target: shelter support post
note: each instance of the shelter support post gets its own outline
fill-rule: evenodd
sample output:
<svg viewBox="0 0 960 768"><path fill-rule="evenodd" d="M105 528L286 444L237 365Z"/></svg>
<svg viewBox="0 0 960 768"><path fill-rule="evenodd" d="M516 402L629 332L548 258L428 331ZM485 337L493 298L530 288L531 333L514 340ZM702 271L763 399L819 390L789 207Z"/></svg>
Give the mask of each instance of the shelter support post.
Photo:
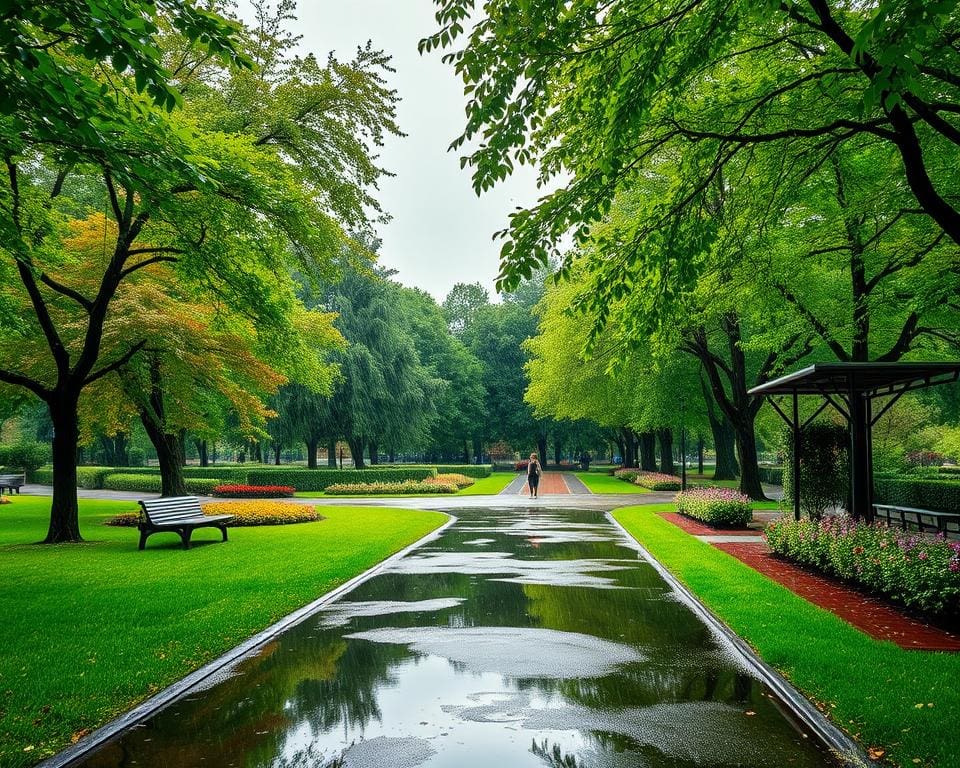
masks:
<svg viewBox="0 0 960 768"><path fill-rule="evenodd" d="M873 519L871 474L870 469L871 460L870 449L870 407L868 398L862 393L856 391L851 378L849 397L851 446L850 461L851 489L851 514L855 519L869 521Z"/></svg>
<svg viewBox="0 0 960 768"><path fill-rule="evenodd" d="M796 391L792 394L792 408L793 422L791 426L791 435L793 442L792 460L793 496L792 502L795 521L799 521L801 517L800 494L800 482L802 439L799 411L798 395Z"/></svg>

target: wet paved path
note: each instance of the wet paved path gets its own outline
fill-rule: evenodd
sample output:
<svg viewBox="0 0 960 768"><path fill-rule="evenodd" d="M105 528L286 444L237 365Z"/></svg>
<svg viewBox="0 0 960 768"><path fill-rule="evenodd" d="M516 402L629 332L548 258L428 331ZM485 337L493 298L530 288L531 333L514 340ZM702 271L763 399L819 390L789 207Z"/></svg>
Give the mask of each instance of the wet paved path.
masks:
<svg viewBox="0 0 960 768"><path fill-rule="evenodd" d="M782 715L778 705L726 644L693 614L600 510L500 506L453 510L459 520L434 540L393 563L343 597L92 756L83 765L93 768L192 766L399 768L685 768L695 766L826 766L832 763Z"/></svg>

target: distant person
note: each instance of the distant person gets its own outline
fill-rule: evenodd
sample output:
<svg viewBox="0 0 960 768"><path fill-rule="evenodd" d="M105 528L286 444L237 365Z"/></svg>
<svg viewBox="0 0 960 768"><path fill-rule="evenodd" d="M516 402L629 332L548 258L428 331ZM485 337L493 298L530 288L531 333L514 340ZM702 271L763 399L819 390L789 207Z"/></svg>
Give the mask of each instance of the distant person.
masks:
<svg viewBox="0 0 960 768"><path fill-rule="evenodd" d="M530 494L532 498L538 498L538 489L540 477L542 473L542 468L536 453L531 453L528 461L527 468L528 483Z"/></svg>

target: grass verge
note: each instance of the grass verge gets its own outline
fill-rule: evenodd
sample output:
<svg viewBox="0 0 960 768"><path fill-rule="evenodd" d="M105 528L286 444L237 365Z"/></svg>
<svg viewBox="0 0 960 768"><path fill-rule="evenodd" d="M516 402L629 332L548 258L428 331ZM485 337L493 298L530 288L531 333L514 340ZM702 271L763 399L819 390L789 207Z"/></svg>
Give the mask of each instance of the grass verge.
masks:
<svg viewBox="0 0 960 768"><path fill-rule="evenodd" d="M960 655L904 650L889 642L874 640L825 610L810 603L727 554L687 534L655 513L674 509L672 504L620 508L613 516L712 611L837 723L867 748L881 749L893 764L903 766L935 766L939 768L960 765L960 741L956 728L956 715L960 710Z"/></svg>
<svg viewBox="0 0 960 768"><path fill-rule="evenodd" d="M499 493L516 477L516 473L510 472L493 472L488 477L476 479L473 485L463 489L454 494L434 494L429 498L449 498L457 496L488 495L494 495ZM347 499L351 497L329 494L319 491L304 491L293 494L297 497L306 498L329 498ZM416 496L416 494L377 494L358 497L366 499L373 498L403 498L411 495Z"/></svg>
<svg viewBox="0 0 960 768"><path fill-rule="evenodd" d="M649 493L649 490L627 482L611 475L580 471L572 473L584 483L593 494L636 494Z"/></svg>
<svg viewBox="0 0 960 768"><path fill-rule="evenodd" d="M137 531L101 525L107 517L135 508L130 502L81 500L81 529L88 542L80 545L36 546L46 531L49 497L21 497L0 508L0 755L0 764L11 768L33 764L212 659L287 614L355 576L443 524L447 517L438 513L370 507L323 507L323 521L295 525L232 529L228 544L212 544L221 536L217 530L197 530L194 549L181 551L176 534L155 534L144 552L137 551Z"/></svg>

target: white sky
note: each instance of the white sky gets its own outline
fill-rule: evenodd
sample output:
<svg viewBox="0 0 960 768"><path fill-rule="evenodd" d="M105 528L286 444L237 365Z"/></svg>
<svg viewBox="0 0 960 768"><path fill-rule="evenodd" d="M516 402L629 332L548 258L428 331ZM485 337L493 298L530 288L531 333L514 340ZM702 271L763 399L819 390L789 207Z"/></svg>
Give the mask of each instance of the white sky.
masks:
<svg viewBox="0 0 960 768"><path fill-rule="evenodd" d="M418 54L417 42L436 28L431 0L299 0L296 32L303 35L302 53L312 52L322 61L332 49L342 61L351 59L357 47L372 39L374 46L390 53L397 71L390 82L402 99L398 109L398 122L407 137L389 140L382 153L382 165L397 175L382 182L379 197L384 208L394 219L379 232L382 239L381 264L398 270L398 279L406 285L422 287L440 301L456 282L481 282L494 295L494 282L499 266L499 244L490 240L493 233L507 226L509 212L520 205L527 206L539 197L533 170L523 167L496 188L479 198L472 191L469 170L459 170L459 155L446 149L463 128L465 99L461 82L449 65L442 64L439 53ZM249 0L238 0L241 17L250 18Z"/></svg>

